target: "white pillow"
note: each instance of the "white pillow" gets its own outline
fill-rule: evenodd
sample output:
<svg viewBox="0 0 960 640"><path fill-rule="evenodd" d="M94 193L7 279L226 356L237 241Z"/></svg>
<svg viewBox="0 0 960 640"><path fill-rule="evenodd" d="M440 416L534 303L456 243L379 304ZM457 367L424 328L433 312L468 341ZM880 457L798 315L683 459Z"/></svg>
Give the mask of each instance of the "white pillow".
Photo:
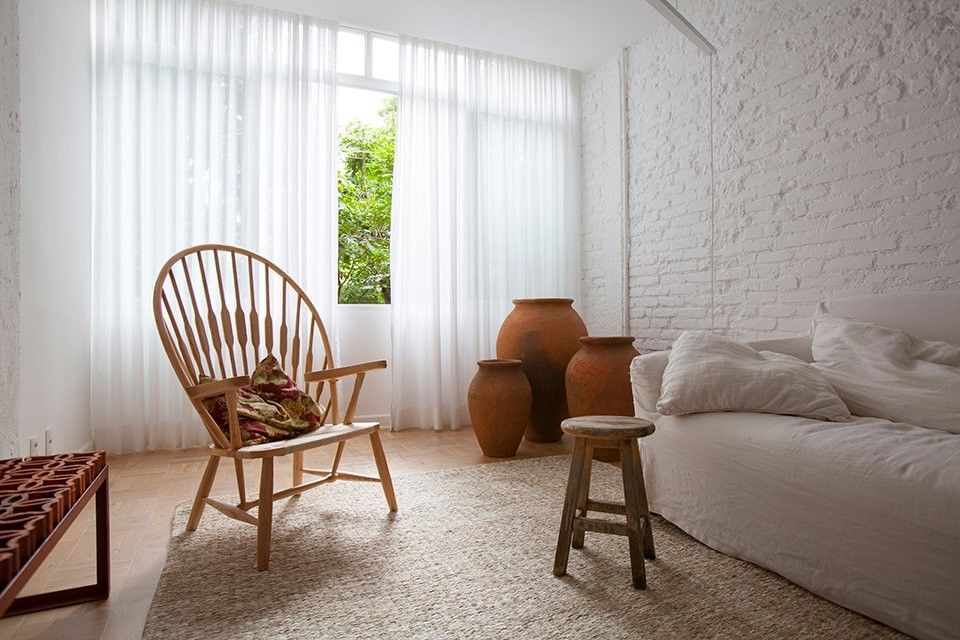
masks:
<svg viewBox="0 0 960 640"><path fill-rule="evenodd" d="M813 346L814 366L824 374L847 404L853 414L887 419L892 421L960 433L960 347L941 342L923 340L902 331L863 321L852 320L828 314L822 306L814 318Z"/></svg>
<svg viewBox="0 0 960 640"><path fill-rule="evenodd" d="M652 413L656 411L656 405L660 396L663 373L666 367L669 356L669 351L659 351L635 357L631 363L630 372L633 394L636 406L644 412Z"/></svg>
<svg viewBox="0 0 960 640"><path fill-rule="evenodd" d="M664 415L679 415L702 412L735 411L783 414L832 421L846 421L850 415L849 410L824 377L810 365L795 357L767 351L761 352L731 339L705 332L683 332L674 344L664 373L657 411Z"/></svg>

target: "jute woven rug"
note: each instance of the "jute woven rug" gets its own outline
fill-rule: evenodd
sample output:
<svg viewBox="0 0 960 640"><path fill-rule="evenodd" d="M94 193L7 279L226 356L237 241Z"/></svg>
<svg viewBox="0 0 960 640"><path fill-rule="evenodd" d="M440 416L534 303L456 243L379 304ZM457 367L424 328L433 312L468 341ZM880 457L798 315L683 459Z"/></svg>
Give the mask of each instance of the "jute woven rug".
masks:
<svg viewBox="0 0 960 640"><path fill-rule="evenodd" d="M658 517L653 520L657 560L647 562L648 590L632 589L626 538L588 533L584 550L572 550L566 578L556 578L551 573L569 458L555 457L485 465L402 477L395 480L400 512L390 517L378 484L338 482L276 505L271 571L255 571L255 529L207 509L197 532L184 533L189 503L177 507L168 557L149 613L144 635L145 639L330 638L904 638L891 629L813 595L770 572L713 551ZM619 469L599 463L594 468L593 495L610 499L623 497Z"/></svg>

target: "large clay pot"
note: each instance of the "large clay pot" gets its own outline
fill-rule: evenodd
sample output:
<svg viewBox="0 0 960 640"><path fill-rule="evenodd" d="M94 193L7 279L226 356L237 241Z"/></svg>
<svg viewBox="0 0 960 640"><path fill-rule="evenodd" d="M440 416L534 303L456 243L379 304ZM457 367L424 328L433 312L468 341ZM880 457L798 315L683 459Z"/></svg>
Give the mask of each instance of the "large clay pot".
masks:
<svg viewBox="0 0 960 640"><path fill-rule="evenodd" d="M634 338L629 336L614 337L580 337L580 348L568 364L565 377L567 397L570 415L574 417L593 415L615 415L634 416L632 391L629 376L630 363L639 353L633 346ZM597 448L594 456L597 460L610 461L619 461L619 451L611 448Z"/></svg>
<svg viewBox="0 0 960 640"><path fill-rule="evenodd" d="M468 393L468 406L475 434L484 454L490 457L511 457L515 455L523 435L530 412L532 400L532 392L519 360L482 360L478 362L479 369L470 385Z"/></svg>
<svg viewBox="0 0 960 640"><path fill-rule="evenodd" d="M555 442L562 438L560 424L568 415L564 376L567 365L579 348L578 338L587 335L586 326L572 306L573 300L568 298L514 299L515 307L506 317L500 329L497 341L497 358L519 359L532 389L533 403L525 434L526 439L535 442Z"/></svg>

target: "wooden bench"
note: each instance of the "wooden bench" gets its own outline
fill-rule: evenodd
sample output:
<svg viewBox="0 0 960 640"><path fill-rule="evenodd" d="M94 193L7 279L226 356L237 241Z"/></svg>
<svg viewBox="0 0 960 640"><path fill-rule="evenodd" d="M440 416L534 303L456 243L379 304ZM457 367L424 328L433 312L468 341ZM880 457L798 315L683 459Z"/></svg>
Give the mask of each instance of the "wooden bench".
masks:
<svg viewBox="0 0 960 640"><path fill-rule="evenodd" d="M0 615L7 616L27 613L107 598L110 590L108 465L103 451L87 454L67 454L19 459L0 460ZM47 557L85 506L95 495L96 499L96 580L93 584L22 597L17 596Z"/></svg>

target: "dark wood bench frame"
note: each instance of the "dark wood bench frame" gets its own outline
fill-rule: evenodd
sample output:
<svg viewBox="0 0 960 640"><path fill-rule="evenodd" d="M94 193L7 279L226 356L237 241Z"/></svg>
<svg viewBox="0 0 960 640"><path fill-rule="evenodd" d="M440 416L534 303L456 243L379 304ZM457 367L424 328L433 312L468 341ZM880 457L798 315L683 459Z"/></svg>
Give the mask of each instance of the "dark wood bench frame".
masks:
<svg viewBox="0 0 960 640"><path fill-rule="evenodd" d="M4 617L18 615L87 602L106 599L109 595L110 587L109 498L108 467L105 463L103 468L18 572L0 593L0 616ZM54 548L82 510L95 495L96 515L96 582L92 584L22 597L17 596Z"/></svg>

